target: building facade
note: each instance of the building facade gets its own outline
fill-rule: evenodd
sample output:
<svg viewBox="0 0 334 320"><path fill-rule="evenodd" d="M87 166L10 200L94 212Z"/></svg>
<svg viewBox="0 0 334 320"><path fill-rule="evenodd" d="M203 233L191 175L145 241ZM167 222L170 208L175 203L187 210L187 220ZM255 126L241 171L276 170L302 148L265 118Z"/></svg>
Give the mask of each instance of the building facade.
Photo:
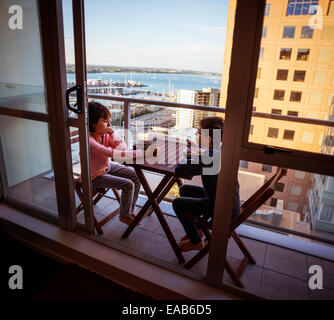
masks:
<svg viewBox="0 0 334 320"><path fill-rule="evenodd" d="M220 90L216 88L204 88L201 90L177 90L177 103L193 104L209 106L219 106ZM176 115L176 128L187 128L191 127L198 128L199 122L202 118L210 116L214 116L213 112L202 111L189 109L182 109L178 108Z"/></svg>
<svg viewBox="0 0 334 320"><path fill-rule="evenodd" d="M256 85L254 94L253 111L288 116L327 120L330 112L334 94L334 1L324 0L315 1L307 0L268 0L265 9ZM285 121L252 117L248 141L252 142L292 149L321 153L324 145L328 145L329 138L325 126L317 126ZM283 178L272 199L268 200L269 205L276 206L278 198L284 200L284 209L299 212L302 219L309 219L310 208L308 200L314 180L314 175L304 172L289 170L288 175ZM236 1L230 1L228 17L220 100L220 106L225 108L231 55ZM270 175L271 167L262 164L241 162L241 170Z"/></svg>

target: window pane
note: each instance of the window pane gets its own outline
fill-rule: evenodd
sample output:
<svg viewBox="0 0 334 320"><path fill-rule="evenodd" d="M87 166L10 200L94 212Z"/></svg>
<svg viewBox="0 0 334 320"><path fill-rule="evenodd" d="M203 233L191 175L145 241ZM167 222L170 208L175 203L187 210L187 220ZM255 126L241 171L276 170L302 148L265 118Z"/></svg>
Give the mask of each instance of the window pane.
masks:
<svg viewBox="0 0 334 320"><path fill-rule="evenodd" d="M270 128L272 127L268 128L268 132L267 137L272 138L276 138L278 137L279 129L277 128Z"/></svg>
<svg viewBox="0 0 334 320"><path fill-rule="evenodd" d="M280 59L283 60L290 60L291 56L292 50L291 48L281 48L280 51Z"/></svg>
<svg viewBox="0 0 334 320"><path fill-rule="evenodd" d="M289 70L278 69L277 71L277 75L276 80L287 80L288 76L288 72Z"/></svg>
<svg viewBox="0 0 334 320"><path fill-rule="evenodd" d="M298 112L296 111L288 111L287 114L289 116L298 116Z"/></svg>
<svg viewBox="0 0 334 320"><path fill-rule="evenodd" d="M305 73L307 72L299 70L295 70L294 75L293 81L304 82L305 78Z"/></svg>
<svg viewBox="0 0 334 320"><path fill-rule="evenodd" d="M276 183L274 187L275 189L275 191L283 192L284 190L284 183L279 182L277 183Z"/></svg>
<svg viewBox="0 0 334 320"><path fill-rule="evenodd" d="M285 26L283 30L283 38L294 38L295 32L295 26Z"/></svg>
<svg viewBox="0 0 334 320"><path fill-rule="evenodd" d="M298 49L297 58L297 60L303 61L307 61L309 56L310 50L311 49Z"/></svg>
<svg viewBox="0 0 334 320"><path fill-rule="evenodd" d="M266 4L265 11L265 16L268 16L270 11L270 4Z"/></svg>
<svg viewBox="0 0 334 320"><path fill-rule="evenodd" d="M267 33L267 26L263 26L262 37L265 38Z"/></svg>
<svg viewBox="0 0 334 320"><path fill-rule="evenodd" d="M8 195L20 201L36 206L54 215L58 214L56 195L50 144L49 127L47 123L36 121L0 115L0 133L2 152L4 156L5 172L9 189Z"/></svg>
<svg viewBox="0 0 334 320"><path fill-rule="evenodd" d="M37 1L28 1L25 5L23 10L24 14L22 29L12 30L8 25L10 17L14 17L14 15L8 13L8 8L14 3L11 1L1 1L0 21L0 105L7 108L46 113L47 109L44 84L44 75L40 33L38 9Z"/></svg>
<svg viewBox="0 0 334 320"><path fill-rule="evenodd" d="M292 130L284 130L283 139L286 140L293 140L294 138L294 133L296 133Z"/></svg>
<svg viewBox="0 0 334 320"><path fill-rule="evenodd" d="M282 110L280 109L273 109L272 108L271 113L276 114L282 114Z"/></svg>
<svg viewBox="0 0 334 320"><path fill-rule="evenodd" d="M273 99L276 100L278 100L283 101L284 99L285 91L283 90L276 90L274 91L274 95Z"/></svg>
<svg viewBox="0 0 334 320"><path fill-rule="evenodd" d="M310 26L302 26L301 34L301 38L311 38L313 37L313 33L314 29L309 27Z"/></svg>
<svg viewBox="0 0 334 320"><path fill-rule="evenodd" d="M302 93L303 92L291 91L290 97L290 101L295 102L299 102L301 101Z"/></svg>

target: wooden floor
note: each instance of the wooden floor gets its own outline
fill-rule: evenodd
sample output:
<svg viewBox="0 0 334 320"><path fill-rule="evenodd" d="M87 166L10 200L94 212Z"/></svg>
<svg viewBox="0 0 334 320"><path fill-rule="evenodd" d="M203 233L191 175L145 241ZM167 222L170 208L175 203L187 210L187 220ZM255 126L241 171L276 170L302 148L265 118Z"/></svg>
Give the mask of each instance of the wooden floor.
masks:
<svg viewBox="0 0 334 320"><path fill-rule="evenodd" d="M334 300L334 262L329 261L266 243L246 238L242 238L256 260L256 265L248 265L242 277L246 290L270 299L329 299ZM171 264L178 264L177 260L161 227L155 213L141 221L141 226L136 227L127 239L120 238L127 226L119 221L118 215L103 226L104 233L102 237L125 247L131 248L164 261ZM14 197L48 210L53 214L57 214L57 206L54 185L53 181L40 176L22 183L11 188L10 193ZM323 267L323 280L324 288L320 290L309 290L308 281L309 277L308 270L310 265L319 265ZM103 197L94 208L94 212L98 220L102 219L119 205L113 198ZM163 211L167 212L166 219L177 241L184 233L183 229L177 218L171 215L173 213L170 204L165 202ZM228 246L227 257L235 268L242 257L240 252L232 238ZM194 266L192 270L204 275L206 271L207 257ZM223 281L232 285L231 279L225 271ZM184 254L187 261L195 252L188 252ZM81 212L78 216L78 221L85 222ZM141 199L137 204L141 205L145 199ZM141 208L137 205L136 212Z"/></svg>

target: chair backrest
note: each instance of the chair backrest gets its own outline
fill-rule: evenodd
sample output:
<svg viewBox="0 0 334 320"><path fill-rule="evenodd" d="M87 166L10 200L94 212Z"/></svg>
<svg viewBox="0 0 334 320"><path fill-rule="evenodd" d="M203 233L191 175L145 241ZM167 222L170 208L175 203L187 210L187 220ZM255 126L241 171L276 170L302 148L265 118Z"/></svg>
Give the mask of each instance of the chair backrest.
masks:
<svg viewBox="0 0 334 320"><path fill-rule="evenodd" d="M285 168L278 168L276 173L259 189L248 199L243 203L241 207L240 214L232 220L231 225L231 232L233 231L250 216L262 205L275 193L274 186L282 177L286 175L287 171Z"/></svg>

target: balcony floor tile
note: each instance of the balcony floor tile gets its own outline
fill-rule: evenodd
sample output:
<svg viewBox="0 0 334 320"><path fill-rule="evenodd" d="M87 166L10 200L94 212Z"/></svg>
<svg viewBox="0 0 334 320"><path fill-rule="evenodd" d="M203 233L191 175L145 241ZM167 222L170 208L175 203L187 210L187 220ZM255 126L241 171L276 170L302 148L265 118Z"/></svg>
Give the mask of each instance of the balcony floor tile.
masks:
<svg viewBox="0 0 334 320"><path fill-rule="evenodd" d="M307 270L307 255L294 251L276 246L269 244L267 246L267 252L265 258L264 264L264 268L294 277L305 281L308 279Z"/></svg>

